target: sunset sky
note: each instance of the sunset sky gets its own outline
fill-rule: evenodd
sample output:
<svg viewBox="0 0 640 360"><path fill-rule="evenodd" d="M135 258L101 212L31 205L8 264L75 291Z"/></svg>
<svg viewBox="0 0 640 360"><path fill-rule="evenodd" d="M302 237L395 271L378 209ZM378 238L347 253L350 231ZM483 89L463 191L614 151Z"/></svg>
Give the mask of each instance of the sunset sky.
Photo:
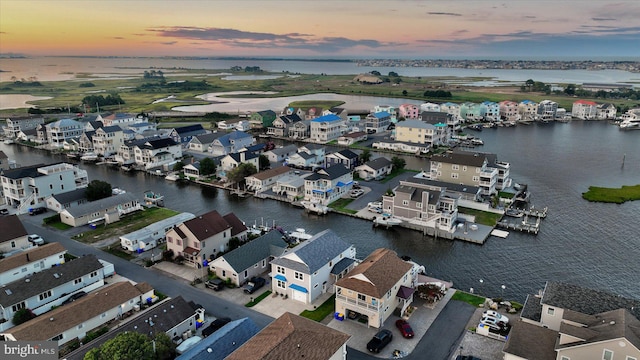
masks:
<svg viewBox="0 0 640 360"><path fill-rule="evenodd" d="M105 0L101 1L81 0L0 0L0 54L52 55L141 56L246 56L375 58L484 57L640 57L640 1L558 0L501 0L444 1L378 0L237 0L233 1L219 0Z"/></svg>

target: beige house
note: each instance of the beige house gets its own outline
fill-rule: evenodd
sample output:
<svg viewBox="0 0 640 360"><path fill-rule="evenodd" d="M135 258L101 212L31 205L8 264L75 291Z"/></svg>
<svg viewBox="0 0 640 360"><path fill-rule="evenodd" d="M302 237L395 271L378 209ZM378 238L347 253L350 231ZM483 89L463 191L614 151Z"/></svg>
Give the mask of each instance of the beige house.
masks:
<svg viewBox="0 0 640 360"><path fill-rule="evenodd" d="M395 252L388 249L380 248L371 253L363 262L358 265L335 284L336 294L335 311L346 315L350 312L358 313L368 318L368 326L379 328L383 327L385 320L397 310L403 315L413 300L412 275L413 265L399 258Z"/></svg>
<svg viewBox="0 0 640 360"><path fill-rule="evenodd" d="M346 359L347 350L346 345L351 336L317 322L287 312L275 320L233 352L225 359L230 360L288 359L292 358L322 360L333 360Z"/></svg>
<svg viewBox="0 0 640 360"><path fill-rule="evenodd" d="M108 126L96 129L92 139L94 151L97 155L100 155L106 157L116 154L117 152L124 143L124 134L121 128L116 125Z"/></svg>
<svg viewBox="0 0 640 360"><path fill-rule="evenodd" d="M430 179L473 186L477 186L481 188L482 194L487 195L493 194L497 192L497 184L499 172L497 168L490 167L489 161L486 155L482 153L460 151L435 154L431 157L430 166Z"/></svg>
<svg viewBox="0 0 640 360"><path fill-rule="evenodd" d="M407 142L417 144L433 145L442 141L436 139L436 128L434 125L418 120L407 120L396 123L396 136L395 140L401 142Z"/></svg>
<svg viewBox="0 0 640 360"><path fill-rule="evenodd" d="M233 236L245 241L247 234L247 228L243 223L235 214L231 213L224 216L220 215L216 210L214 210L184 222L167 231L166 235L167 245L167 250L173 251L174 257L183 256L186 263L191 266L201 268L205 262L216 258L218 253L227 251L229 242Z"/></svg>
<svg viewBox="0 0 640 360"><path fill-rule="evenodd" d="M0 253L10 253L29 248L33 245L27 240L28 233L17 215L0 216Z"/></svg>
<svg viewBox="0 0 640 360"><path fill-rule="evenodd" d="M260 192L271 189L276 182L281 178L288 175L293 173L292 169L287 166L281 166L275 168L259 172L255 174L245 178L246 184L246 189L250 191Z"/></svg>
<svg viewBox="0 0 640 360"><path fill-rule="evenodd" d="M138 200L132 194L126 193L86 203L73 207L66 208L60 212L60 218L63 223L75 227L90 224L107 224L119 221L121 216L143 209Z"/></svg>

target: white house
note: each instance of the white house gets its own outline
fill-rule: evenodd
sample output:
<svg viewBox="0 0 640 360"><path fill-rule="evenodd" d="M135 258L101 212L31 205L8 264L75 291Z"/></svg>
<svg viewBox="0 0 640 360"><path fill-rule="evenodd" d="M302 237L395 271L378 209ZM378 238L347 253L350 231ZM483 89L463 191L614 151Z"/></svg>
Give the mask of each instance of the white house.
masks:
<svg viewBox="0 0 640 360"><path fill-rule="evenodd" d="M47 138L50 145L54 148L62 148L65 141L72 138L79 138L84 131L82 123L79 122L72 119L62 119L45 125L47 133Z"/></svg>
<svg viewBox="0 0 640 360"><path fill-rule="evenodd" d="M255 144L256 142L255 138L246 132L240 131L233 131L218 137L212 141L207 151L216 156L225 155L237 152L244 148Z"/></svg>
<svg viewBox="0 0 640 360"><path fill-rule="evenodd" d="M335 165L328 168L318 170L305 178L305 193L304 197L306 201L313 201L323 205L327 205L348 193L352 187L353 181L353 174L351 170L341 165Z"/></svg>
<svg viewBox="0 0 640 360"><path fill-rule="evenodd" d="M246 163L254 165L257 171L260 168L259 163L259 155L248 151L242 151L244 152L228 154L220 160L220 167L216 170L218 170L218 175L222 178L227 178L227 174L231 171L236 168L241 164Z"/></svg>
<svg viewBox="0 0 640 360"><path fill-rule="evenodd" d="M281 178L290 174L294 172L292 169L286 166L280 166L275 168L262 171L250 176L245 178L246 186L246 190L257 192L261 192L272 188L275 183Z"/></svg>
<svg viewBox="0 0 640 360"><path fill-rule="evenodd" d="M99 155L106 157L116 154L118 150L124 143L124 137L122 129L117 124L112 126L106 126L95 130L95 133L92 138L94 152Z"/></svg>
<svg viewBox="0 0 640 360"><path fill-rule="evenodd" d="M265 152L264 155L268 158L271 163L282 163L289 157L293 155L297 152L298 148L296 145L290 144L285 146L276 148Z"/></svg>
<svg viewBox="0 0 640 360"><path fill-rule="evenodd" d="M5 118L6 124L7 125L3 127L4 135L9 138L16 138L19 132L34 129L39 125L44 124L44 118L41 116L18 116L18 117Z"/></svg>
<svg viewBox="0 0 640 360"><path fill-rule="evenodd" d="M366 180L378 179L386 176L390 174L393 168L392 162L388 159L384 157L379 157L369 161L355 168L355 171L361 179Z"/></svg>
<svg viewBox="0 0 640 360"><path fill-rule="evenodd" d="M0 283L7 284L31 275L54 266L62 265L65 261L64 256L68 251L58 242L52 242L36 247L32 247L20 252L17 252L0 260Z"/></svg>
<svg viewBox="0 0 640 360"><path fill-rule="evenodd" d="M121 247L126 250L132 252L142 252L150 250L156 247L160 243L164 243L166 232L173 228L179 224L192 219L196 216L188 212L184 212L177 215L156 222L136 231L120 236Z"/></svg>
<svg viewBox="0 0 640 360"><path fill-rule="evenodd" d="M60 212L60 216L61 222L74 227L90 224L108 224L114 222L119 221L121 216L143 209L136 197L128 193L116 195L86 203L75 207L65 209Z"/></svg>
<svg viewBox="0 0 640 360"><path fill-rule="evenodd" d="M142 143L136 143L133 149L135 162L137 165L146 170L166 165L170 165L176 163L182 156L182 150L181 145L176 143L174 140L167 138L159 138L161 139L146 140Z"/></svg>
<svg viewBox="0 0 640 360"><path fill-rule="evenodd" d="M311 120L310 125L310 140L320 143L326 143L336 139L343 135L343 131L346 124L345 120L339 116L334 114L329 114Z"/></svg>
<svg viewBox="0 0 640 360"><path fill-rule="evenodd" d="M6 215L0 217L0 253L11 253L26 249L33 245L27 240L28 233L17 215Z"/></svg>

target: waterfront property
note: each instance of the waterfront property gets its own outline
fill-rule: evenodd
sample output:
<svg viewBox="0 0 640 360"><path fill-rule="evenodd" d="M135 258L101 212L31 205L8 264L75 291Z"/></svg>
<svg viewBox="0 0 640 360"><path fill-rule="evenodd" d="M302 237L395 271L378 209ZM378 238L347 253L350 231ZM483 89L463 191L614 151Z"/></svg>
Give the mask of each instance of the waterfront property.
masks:
<svg viewBox="0 0 640 360"><path fill-rule="evenodd" d="M285 114L281 115L273 121L272 126L268 127L267 131L267 135L275 136L280 137L284 137L289 135L289 130L292 125L303 120L301 118L296 112L291 114Z"/></svg>
<svg viewBox="0 0 640 360"><path fill-rule="evenodd" d="M304 198L307 201L316 202L321 205L327 205L348 193L351 189L353 182L353 172L342 165L335 165L325 169L319 169L308 176L304 178L305 183L304 187L305 191Z"/></svg>
<svg viewBox="0 0 640 360"><path fill-rule="evenodd" d="M143 209L136 197L128 193L116 195L82 204L76 207L64 209L60 213L61 222L70 226L77 227L89 224L90 225L108 224L119 221L121 217L132 212L141 210Z"/></svg>
<svg viewBox="0 0 640 360"><path fill-rule="evenodd" d="M134 163L141 168L147 170L176 163L178 160L182 158L182 149L180 144L169 138L161 138L159 139L143 140L135 141L132 148ZM120 162L116 156L116 161Z"/></svg>
<svg viewBox="0 0 640 360"><path fill-rule="evenodd" d="M212 133L208 133L195 136L191 139L188 145L188 149L191 151L202 152L202 153L207 152L214 140L226 134L222 132L214 132Z"/></svg>
<svg viewBox="0 0 640 360"><path fill-rule="evenodd" d="M367 133L375 133L382 132L386 131L391 123L391 116L388 112L384 111L374 112L366 116L365 121L365 129Z"/></svg>
<svg viewBox="0 0 640 360"><path fill-rule="evenodd" d="M337 115L331 113L311 120L310 125L310 139L315 142L320 143L326 143L337 139L343 135L343 129L345 128L346 122L344 119Z"/></svg>
<svg viewBox="0 0 640 360"><path fill-rule="evenodd" d="M497 193L497 186L499 171L489 160L486 154L482 153L461 151L455 151L440 154L436 154L431 157L430 164L430 175L431 179L457 183L473 186L479 186L482 190L482 195L489 195ZM502 183L504 184L509 183L507 179L503 178ZM503 173L508 176L508 165Z"/></svg>
<svg viewBox="0 0 640 360"><path fill-rule="evenodd" d="M195 215L187 212L184 212L166 219L161 220L136 231L120 236L120 242L123 249L133 252L141 252L150 250L154 248L159 244L164 242L166 233L177 225L191 219L195 218Z"/></svg>
<svg viewBox="0 0 640 360"><path fill-rule="evenodd" d="M86 195L86 189L84 188L74 190L58 194L53 194L46 198L46 202L47 208L57 212L60 212L65 209L75 207L83 204L88 202Z"/></svg>
<svg viewBox="0 0 640 360"><path fill-rule="evenodd" d="M391 161L385 157L378 157L358 166L354 169L360 178L364 180L370 180L383 178L390 174L393 168L393 165Z"/></svg>
<svg viewBox="0 0 640 360"><path fill-rule="evenodd" d="M287 166L280 166L278 167L262 171L252 175L245 178L246 189L257 193L271 189L276 182L283 177L293 174L293 170Z"/></svg>
<svg viewBox="0 0 640 360"><path fill-rule="evenodd" d="M7 118L5 120L7 125L3 127L4 134L7 138L16 139L21 131L24 132L24 131L33 130L39 125L44 124L44 117L40 116L34 116L31 115L27 116L22 116Z"/></svg>
<svg viewBox="0 0 640 360"><path fill-rule="evenodd" d="M53 148L62 148L65 141L73 138L77 138L81 136L83 132L83 125L78 121L71 119L62 119L45 125L46 129L47 143Z"/></svg>
<svg viewBox="0 0 640 360"><path fill-rule="evenodd" d="M341 164L347 168L353 170L359 162L359 155L348 149L342 149L342 150L325 155L325 160L324 167L327 168L337 164Z"/></svg>
<svg viewBox="0 0 640 360"><path fill-rule="evenodd" d="M215 156L227 155L239 152L244 148L246 148L256 144L256 139L249 134L242 131L234 131L217 137L212 141L207 150L210 153Z"/></svg>
<svg viewBox="0 0 640 360"><path fill-rule="evenodd" d="M254 153L247 151L244 151L236 153L232 153L225 156L220 160L220 166L217 170L219 178L226 179L228 173L242 164L251 164L257 169L259 169L259 154Z"/></svg>
<svg viewBox="0 0 640 360"><path fill-rule="evenodd" d="M403 316L413 300L414 289L412 287L413 282L412 273L413 265L399 258L396 253L389 249L381 248L374 251L358 265L335 283L336 298L335 303L335 312L346 315L347 320L350 314L366 320L366 325L377 328L382 328L387 318L398 310Z"/></svg>
<svg viewBox="0 0 640 360"><path fill-rule="evenodd" d="M350 146L358 142L365 141L368 139L367 133L363 131L354 131L356 132L351 132L343 135L338 138L338 144L344 146Z"/></svg>
<svg viewBox="0 0 640 360"><path fill-rule="evenodd" d="M290 144L282 147L278 147L271 150L265 151L264 154L268 158L271 163L276 163L281 164L286 161L286 159L293 155L297 152L298 148L296 145Z"/></svg>
<svg viewBox="0 0 640 360"><path fill-rule="evenodd" d="M124 134L121 128L117 124L112 126L106 126L95 130L95 133L92 138L93 146L93 150L96 154L106 158L117 153L118 149L124 144Z"/></svg>
<svg viewBox="0 0 640 360"><path fill-rule="evenodd" d="M173 128L169 133L169 137L177 144L179 144L183 147L188 147L189 143L193 137L200 135L206 134L207 132L202 126L201 124L196 124L194 125L190 125L179 127Z"/></svg>
<svg viewBox="0 0 640 360"><path fill-rule="evenodd" d="M314 144L306 144L305 146L299 147L297 153L290 156L286 159L286 165L288 165L299 168L310 168L324 164L325 154L325 148L322 146Z"/></svg>

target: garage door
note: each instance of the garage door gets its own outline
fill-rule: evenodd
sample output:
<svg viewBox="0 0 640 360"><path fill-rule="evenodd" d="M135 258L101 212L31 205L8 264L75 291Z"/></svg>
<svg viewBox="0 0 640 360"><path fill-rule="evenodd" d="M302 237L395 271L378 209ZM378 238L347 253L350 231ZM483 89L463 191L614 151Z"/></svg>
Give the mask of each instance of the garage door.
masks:
<svg viewBox="0 0 640 360"><path fill-rule="evenodd" d="M306 293L295 290L292 290L292 299L298 301L307 303L306 302Z"/></svg>

